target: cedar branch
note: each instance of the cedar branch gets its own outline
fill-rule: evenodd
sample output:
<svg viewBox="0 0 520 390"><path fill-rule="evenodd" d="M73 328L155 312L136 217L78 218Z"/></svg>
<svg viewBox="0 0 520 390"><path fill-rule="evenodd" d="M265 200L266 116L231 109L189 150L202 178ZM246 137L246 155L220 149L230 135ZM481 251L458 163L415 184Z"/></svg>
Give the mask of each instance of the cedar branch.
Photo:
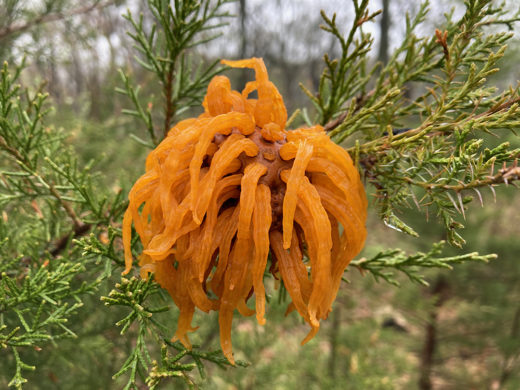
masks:
<svg viewBox="0 0 520 390"><path fill-rule="evenodd" d="M510 184L514 181L520 180L520 168L516 162L510 167L504 167L498 171L498 173L494 175L490 175L481 180L475 180L469 183L463 183L456 185L450 185L434 183L416 181L408 177L403 177L403 180L413 185L422 187L428 190L437 189L449 190L459 192L463 190L472 189L474 188L491 186L499 184Z"/></svg>
<svg viewBox="0 0 520 390"><path fill-rule="evenodd" d="M29 168L29 161L25 157L20 154L18 150L8 145L4 138L0 136L0 148L2 148L10 154L16 159L18 164L24 169L44 182L47 186L51 195L57 199L67 214L71 219L74 225L75 229L79 229L83 226L83 222L81 220L77 215L69 203L64 200L56 189L53 183L48 180L44 178L36 172Z"/></svg>

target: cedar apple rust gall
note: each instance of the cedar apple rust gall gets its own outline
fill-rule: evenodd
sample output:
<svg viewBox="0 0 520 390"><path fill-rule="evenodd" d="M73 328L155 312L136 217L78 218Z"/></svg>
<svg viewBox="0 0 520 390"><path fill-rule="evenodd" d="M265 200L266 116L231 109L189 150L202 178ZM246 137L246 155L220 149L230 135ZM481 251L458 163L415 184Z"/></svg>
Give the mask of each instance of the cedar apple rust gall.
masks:
<svg viewBox="0 0 520 390"><path fill-rule="evenodd" d="M124 274L132 268L131 242L133 225L144 249L139 259L141 277L153 272L158 283L167 290L180 310L180 316L174 338L190 349L188 333L195 330L191 324L195 309L219 311L220 339L223 352L230 362L234 363L231 342L232 317L236 308L244 316L256 314L257 321L263 325L266 304L264 278L266 270L282 281L292 300L288 307L288 312L296 310L310 326L310 331L302 344L313 338L319 328L320 320L327 318L339 288L344 270L364 246L367 201L360 177L348 153L329 139L321 126L285 130L287 112L281 95L269 78L262 59L253 58L237 61L221 61L233 68L254 68L256 80L247 83L242 93L232 90L229 79L223 76L215 76L210 83L203 103L204 113L198 117L181 121L170 130L166 137L147 157L145 174L138 179L129 193L129 205L123 219L123 235L126 267ZM253 91L257 91L258 99L248 98Z"/></svg>

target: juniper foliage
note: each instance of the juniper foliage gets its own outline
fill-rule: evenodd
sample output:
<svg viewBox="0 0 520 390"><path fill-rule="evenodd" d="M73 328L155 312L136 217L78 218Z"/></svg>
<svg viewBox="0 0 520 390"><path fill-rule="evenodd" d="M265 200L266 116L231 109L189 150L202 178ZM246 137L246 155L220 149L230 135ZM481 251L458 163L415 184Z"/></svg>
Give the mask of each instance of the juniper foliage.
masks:
<svg viewBox="0 0 520 390"><path fill-rule="evenodd" d="M373 39L362 27L378 15L368 13L368 0L354 0L355 16L350 30L344 34L335 17L323 13L324 29L336 37L342 50L339 58L324 57L324 70L316 93L304 88L314 107L314 117L305 107L299 111L307 122L323 124L332 138L350 151L372 189L375 206L385 224L410 235L418 236L402 215L414 205L427 217L435 215L445 227L447 241L458 247L465 243L459 232L473 199L482 200L481 190L514 183L520 174L516 161L520 152L504 141L491 146L487 134L503 140L520 125L518 87L500 93L489 80L496 71L512 33L498 31L497 26L509 27L520 19L518 14L509 15L490 0L466 0L466 13L456 21L450 13L443 28L422 37L415 32L427 16L428 2L423 3L415 18L406 17L406 37L386 64L372 65L370 54ZM127 192L102 189L103 167L95 161L81 167L65 130L49 125L46 119L53 109L42 87L35 90L19 85L24 63L17 65L3 64L0 76L0 349L12 376L7 385L20 389L26 381L24 372L37 369L33 351L42 354L62 339L77 337L77 332L66 323L80 315L89 296L100 297L99 305L124 316L114 326L120 327L122 336L136 339L113 378L130 390L143 382L153 389L168 380L180 380L195 387L194 369L204 378L204 364L229 365L219 351L189 350L169 341L172 331L164 327L159 316L170 309L162 291L152 279L120 278L123 262L120 227ZM142 96L128 71L121 71L122 86L116 91L127 96L132 107L124 112L142 123L143 133L131 135L145 149L156 145L183 113L200 103L210 77L223 70L214 62L197 61L194 47L211 39L229 15L223 10L227 0L177 0L171 3L161 0L148 0L148 6L155 22L149 25L143 17L125 14L138 55L136 60L161 88L161 97ZM403 272L412 282L426 283L422 271L429 268L448 268L463 261L488 261L494 256L471 253L455 256L441 256L444 243L437 243L428 252L407 255L399 249L388 249L368 258L353 260L353 266L395 285L395 271ZM137 238L131 243L135 256L141 251Z"/></svg>
<svg viewBox="0 0 520 390"><path fill-rule="evenodd" d="M2 167L0 186L0 204L3 210L0 225L3 239L0 248L1 263L0 296L0 333L1 347L10 350L16 368L13 379L8 384L19 388L24 383L23 370L34 370L35 367L22 361L19 350L30 348L40 350L45 344L76 335L66 324L69 318L77 313L82 304L82 297L95 291L103 275L89 266L88 262L72 261L79 256L79 250L69 245L72 238L82 235L95 226L109 224L111 219L118 216L117 204L117 200L98 196L92 186L94 178L88 168L79 170L72 149L64 147L64 134L59 130L45 126L44 119L51 109L46 103L47 95L38 90L33 92L23 88L17 83L23 68L23 63L9 71L8 63L4 63L0 75L0 143Z"/></svg>
<svg viewBox="0 0 520 390"><path fill-rule="evenodd" d="M466 13L458 20L453 20L453 13L447 13L445 27L428 36L418 36L416 31L427 16L429 1L424 1L414 19L406 14L406 34L401 45L397 47L386 65L380 63L370 66L369 54L373 39L362 27L377 15L368 13L368 0L354 1L356 15L349 33L343 35L337 25L335 15L329 17L323 13L323 29L336 37L342 49L340 58L332 59L325 55L325 69L320 80L319 91L315 94L303 87L317 111L314 121L324 124L331 137L354 154L367 179L375 189L376 209L386 225L413 236L418 234L399 215L414 205L427 216L434 214L443 224L450 244L461 247L465 242L460 233L468 204L476 198L482 202L481 188L493 191L496 185L510 183L519 178L520 171L516 163L520 150L512 148L507 141L490 148L483 138L487 133L503 140L520 125L518 85L500 93L488 79L499 70L498 65L513 34L509 31L497 31L496 26L505 26L510 30L515 22L520 21L520 10L511 16L504 4L486 0L465 0Z"/></svg>
<svg viewBox="0 0 520 390"><path fill-rule="evenodd" d="M49 125L45 120L54 109L47 101L49 96L43 92L43 85L35 91L21 86L20 79L24 66L23 62L17 65L3 64L0 75L0 145L2 168L0 175L1 234L0 253L0 346L14 375L7 385L18 388L27 382L23 372L37 368L23 360L24 351L31 350L43 351L63 338L78 336L66 323L76 316L88 294L100 296L106 283L112 284L123 264L120 223L127 204L124 191L102 190L103 168L94 160L80 167L74 148L67 144L67 131ZM162 76L159 80L164 88L165 107L164 126L168 127L178 113L200 101L204 88L216 71L216 63L192 74L191 58L185 55L187 50L212 38L201 37L201 33L220 26L208 24L215 19L226 15L220 11L225 1L214 2L177 1L172 8L166 1L149 1L149 8L160 23L160 27L153 26L148 34L143 31L142 17L137 23L129 13L126 17L136 30L131 36L149 56L153 56L154 69L141 60L142 65ZM101 299L108 307L116 305L130 308L130 313L117 324L123 326L121 333L125 333L135 320L138 327L135 346L114 377L127 376L125 388L135 388L141 380L154 388L167 377L179 378L189 384L194 384L187 373L197 366L200 376L204 376L203 362L212 362L222 367L229 364L219 351L188 351L179 345L168 342L170 330L160 327L150 314L170 309L142 309L149 294L157 293L158 285L151 279L147 282L123 279L116 289ZM128 77L121 71L126 90L118 90L129 95L139 111L125 110L127 114L135 116L139 113L146 117L146 126L153 126L149 107L143 111L138 99L139 89L131 86ZM146 346L150 341L146 337L153 338L163 349L149 352ZM155 132L150 131L150 136L156 143ZM154 360L152 352L159 352ZM176 353L171 357L168 349Z"/></svg>

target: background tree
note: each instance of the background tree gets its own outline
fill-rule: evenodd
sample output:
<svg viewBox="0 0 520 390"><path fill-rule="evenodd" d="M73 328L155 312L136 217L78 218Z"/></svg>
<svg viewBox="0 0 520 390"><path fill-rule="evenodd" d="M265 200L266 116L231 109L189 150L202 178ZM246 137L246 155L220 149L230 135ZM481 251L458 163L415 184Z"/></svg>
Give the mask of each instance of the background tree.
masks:
<svg viewBox="0 0 520 390"><path fill-rule="evenodd" d="M520 217L515 207L518 147L518 90L506 86L516 81L516 42L511 35L517 19L513 5L481 0L459 2L451 15L444 3L411 7L407 19L393 1L389 9L389 59L385 65L377 64L379 5L361 1L346 5L342 2L306 3L241 1L237 3L180 1L128 2L44 2L32 4L8 0L0 3L0 58L7 61L0 76L0 351L0 387L19 386L28 378L30 388L89 388L157 386L206 383L208 387L225 388L229 383L241 388L301 387L302 381L317 388L473 388L515 389L519 386L518 367L520 355L518 269L516 258ZM324 323L319 336L304 348L296 346L307 330L295 316L284 318L283 289L274 297L265 328L247 319L239 320L233 342L238 356L251 366L222 371L223 357L212 349L216 347L217 321L213 314L195 320L202 325L194 340L203 347L190 352L168 341L176 322L176 309L155 283L120 278L122 259L120 224L129 185L142 173L147 152L173 123L196 112L208 81L219 69L212 59L240 56L264 56L273 78L295 115L292 124L323 123L333 138L350 151L365 176L373 210L366 249L344 275L349 282L341 290L330 319ZM488 260L494 257L475 253L499 253L499 260L486 264L462 264L449 271L442 269L467 260ZM225 33L224 37L204 44L214 33ZM226 21L232 25L207 30ZM297 86L301 81L310 101ZM241 15L235 19L226 17L227 12ZM454 246L432 243L449 240ZM385 282L402 285L397 290ZM327 31L318 33L320 22Z"/></svg>

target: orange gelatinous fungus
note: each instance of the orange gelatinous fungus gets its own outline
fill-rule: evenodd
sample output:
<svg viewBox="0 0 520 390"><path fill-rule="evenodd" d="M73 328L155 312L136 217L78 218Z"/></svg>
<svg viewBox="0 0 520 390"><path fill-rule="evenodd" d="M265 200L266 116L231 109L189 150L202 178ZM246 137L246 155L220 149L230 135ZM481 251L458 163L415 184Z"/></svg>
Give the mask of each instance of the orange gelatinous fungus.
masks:
<svg viewBox="0 0 520 390"><path fill-rule="evenodd" d="M253 58L239 61L221 61L228 66L255 69L256 80L248 83L242 93L231 90L229 79L218 75L210 83L203 104L205 112L198 117L181 121L170 130L166 138L151 152L146 161L146 172L134 185L129 194L129 205L123 220L123 238L126 267L124 273L128 273L132 266L131 242L133 224L143 246L143 252L140 256L141 277L153 272L158 283L167 290L181 311L174 338L189 348L190 342L187 333L195 330L191 324L195 309L219 311L220 334L222 350L229 361L233 363L231 336L233 314L236 308L242 315L255 315L261 325L265 323L265 288L263 279L266 269L282 280L292 300L287 312L295 309L312 328L303 343L313 338L319 328L320 319L326 319L339 288L343 271L363 247L366 235L365 225L367 202L360 176L347 152L331 141L321 126L286 131L287 112L281 95L269 79L262 59ZM255 298L254 311L246 305L251 296ZM256 90L259 99L248 99L249 94Z"/></svg>

